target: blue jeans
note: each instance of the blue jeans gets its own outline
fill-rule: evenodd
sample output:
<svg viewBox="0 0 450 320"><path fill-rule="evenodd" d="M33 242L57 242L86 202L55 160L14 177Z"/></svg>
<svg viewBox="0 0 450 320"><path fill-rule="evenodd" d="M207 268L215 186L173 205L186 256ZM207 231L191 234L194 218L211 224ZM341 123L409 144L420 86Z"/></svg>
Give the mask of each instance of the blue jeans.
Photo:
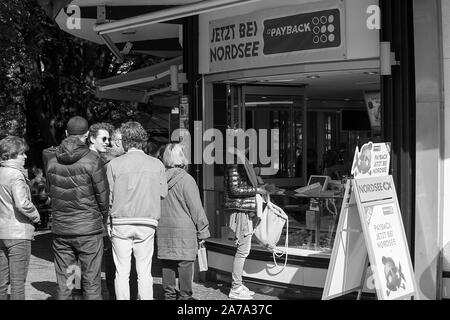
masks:
<svg viewBox="0 0 450 320"><path fill-rule="evenodd" d="M232 278L232 289L236 289L242 285L242 278L245 261L249 254L250 253L251 245L252 233L243 237L238 241L237 248L233 263Z"/></svg>
<svg viewBox="0 0 450 320"><path fill-rule="evenodd" d="M11 293L10 300L25 300L25 283L27 275L31 253L31 240L18 240L15 239L11 240L0 240L0 300L7 300L8 282L11 286Z"/></svg>
<svg viewBox="0 0 450 320"><path fill-rule="evenodd" d="M80 236L62 236L54 235L53 242L54 261L57 281L58 285L57 290L58 300L67 300L72 299L72 289L82 289L84 300L102 300L101 289L101 270L103 251L103 237L101 233L96 235ZM78 267L77 259L78 260L81 268Z"/></svg>

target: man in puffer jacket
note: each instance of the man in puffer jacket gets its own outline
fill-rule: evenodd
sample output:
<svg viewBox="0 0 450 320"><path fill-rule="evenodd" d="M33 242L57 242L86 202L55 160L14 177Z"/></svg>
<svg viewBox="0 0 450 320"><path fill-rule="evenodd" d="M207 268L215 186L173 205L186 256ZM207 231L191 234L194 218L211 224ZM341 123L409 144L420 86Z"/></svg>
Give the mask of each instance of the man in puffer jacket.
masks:
<svg viewBox="0 0 450 320"><path fill-rule="evenodd" d="M98 154L87 146L86 141L88 134L88 122L84 118L77 116L71 118L67 125L67 138L56 148L44 150L43 155L48 186L49 194L52 200L52 231L54 235L53 245L55 268L58 285L57 293L60 300L66 300L71 298L73 286L73 275L77 276L77 257L81 266L81 281L84 299L89 300L101 300L101 269L103 246L103 239L102 235L108 212L109 196L109 189L103 162Z"/></svg>

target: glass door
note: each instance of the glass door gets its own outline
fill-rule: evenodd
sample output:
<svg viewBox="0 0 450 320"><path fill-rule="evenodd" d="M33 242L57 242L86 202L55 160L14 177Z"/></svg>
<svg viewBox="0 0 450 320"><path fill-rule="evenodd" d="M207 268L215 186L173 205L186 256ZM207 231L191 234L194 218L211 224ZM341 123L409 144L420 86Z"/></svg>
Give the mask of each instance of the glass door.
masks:
<svg viewBox="0 0 450 320"><path fill-rule="evenodd" d="M288 187L302 186L306 184L306 104L303 88L298 87L231 84L227 84L227 90L228 122L231 127L240 128L248 133L250 129L255 129L258 140L257 149L258 161L255 165L263 168L271 165L261 163L261 156L267 150L267 156L273 157L273 153L277 151L274 147L274 142L278 144L278 170L276 174L271 176L262 176L266 179L282 179L281 185ZM266 139L266 150L261 150L261 143L265 143L259 139ZM270 134L274 134L274 130L278 130L278 137L275 138ZM265 130L266 134L262 134Z"/></svg>

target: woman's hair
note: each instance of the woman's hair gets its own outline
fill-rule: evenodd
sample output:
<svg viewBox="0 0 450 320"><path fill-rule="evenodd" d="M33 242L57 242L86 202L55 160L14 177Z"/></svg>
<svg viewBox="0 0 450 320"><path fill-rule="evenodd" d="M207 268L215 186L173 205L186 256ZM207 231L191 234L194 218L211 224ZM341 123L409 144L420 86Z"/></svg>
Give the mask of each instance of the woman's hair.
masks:
<svg viewBox="0 0 450 320"><path fill-rule="evenodd" d="M166 146L163 157L163 162L166 167L180 167L185 168L188 164L188 160L185 155L183 149L182 145L178 143L171 143Z"/></svg>
<svg viewBox="0 0 450 320"><path fill-rule="evenodd" d="M0 141L0 160L3 160L16 159L19 154L22 154L26 152L29 148L26 142L23 138L15 136L8 136L1 140Z"/></svg>
<svg viewBox="0 0 450 320"><path fill-rule="evenodd" d="M131 148L135 148L143 150L145 146L148 139L147 133L139 122L130 121L121 125L120 130L122 134L122 143L125 151L127 151Z"/></svg>

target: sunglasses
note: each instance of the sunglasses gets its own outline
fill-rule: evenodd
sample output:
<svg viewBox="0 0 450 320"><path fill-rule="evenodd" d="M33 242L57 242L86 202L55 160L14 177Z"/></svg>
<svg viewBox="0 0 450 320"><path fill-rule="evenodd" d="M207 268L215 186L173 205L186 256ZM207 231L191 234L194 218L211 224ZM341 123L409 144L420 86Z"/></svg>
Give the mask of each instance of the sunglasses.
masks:
<svg viewBox="0 0 450 320"><path fill-rule="evenodd" d="M102 140L104 142L108 141L109 143L111 140L111 139L107 137L103 137Z"/></svg>

